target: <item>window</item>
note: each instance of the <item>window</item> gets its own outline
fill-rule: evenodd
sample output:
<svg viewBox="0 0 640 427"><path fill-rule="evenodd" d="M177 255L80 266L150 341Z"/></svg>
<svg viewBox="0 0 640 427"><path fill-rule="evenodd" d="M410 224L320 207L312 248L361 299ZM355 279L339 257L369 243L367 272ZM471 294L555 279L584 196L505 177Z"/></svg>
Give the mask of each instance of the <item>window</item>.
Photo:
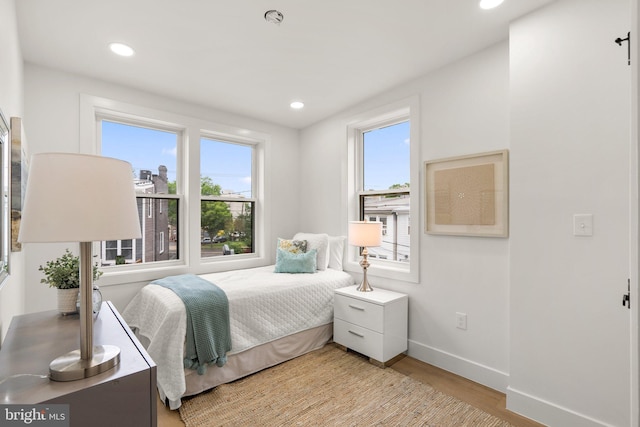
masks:
<svg viewBox="0 0 640 427"><path fill-rule="evenodd" d="M205 258L235 254L254 253L254 222L255 203L253 187L254 154L255 145L251 144L203 137L200 141L201 201L201 225L202 233L201 256Z"/></svg>
<svg viewBox="0 0 640 427"><path fill-rule="evenodd" d="M368 114L366 119L350 126L348 130L351 162L350 171L352 192L348 204L350 220L363 220L378 221L382 223L382 244L378 247L368 247L369 255L377 260L369 269L370 274L418 282L419 251L418 236L412 235L411 230L420 230L412 222L411 218L417 218L419 194L419 174L420 166L418 132L418 104L416 98ZM352 262L359 260L358 253L354 251L350 259Z"/></svg>
<svg viewBox="0 0 640 427"><path fill-rule="evenodd" d="M179 198L169 198L169 194L175 194L177 186L176 178L177 162L176 154L178 147L179 136L176 131L172 131L106 119L101 119L101 155L128 161L132 166L132 184L136 189L142 234L142 239L101 242L101 264L105 266L117 264L143 264L178 259L178 247L179 229L177 219Z"/></svg>
<svg viewBox="0 0 640 427"><path fill-rule="evenodd" d="M382 222L382 242L381 246L368 249L371 256L393 261L406 262L410 261L410 235L406 232L409 215L410 201L410 125L409 120L361 131L362 172L362 187L359 192L359 201L361 213L360 219Z"/></svg>
<svg viewBox="0 0 640 427"><path fill-rule="evenodd" d="M80 98L80 152L115 157L129 162L132 166L132 184L136 189L142 238L96 243L97 262L104 267L101 285L121 284L123 280L140 282L187 272L199 274L220 269L212 266L223 263L225 269L249 268L264 265L271 255L272 246L265 244L264 236L270 234L270 211L264 197L270 190L270 184L262 178L271 161L266 153L270 138L268 134L108 99L82 94Z"/></svg>

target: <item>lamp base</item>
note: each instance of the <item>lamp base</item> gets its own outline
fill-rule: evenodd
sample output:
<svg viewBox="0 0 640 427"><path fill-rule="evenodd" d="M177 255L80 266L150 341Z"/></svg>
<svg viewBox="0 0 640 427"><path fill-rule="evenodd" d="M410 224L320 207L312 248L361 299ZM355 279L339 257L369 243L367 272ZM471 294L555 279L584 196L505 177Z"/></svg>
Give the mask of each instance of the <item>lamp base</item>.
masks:
<svg viewBox="0 0 640 427"><path fill-rule="evenodd" d="M368 251L366 247L363 247L362 254L362 259L360 262L360 264L363 269L363 279L360 285L358 286L357 291L366 292L370 292L374 290L369 284L367 277L367 270L370 265L368 261Z"/></svg>
<svg viewBox="0 0 640 427"><path fill-rule="evenodd" d="M73 381L91 377L115 367L120 362L120 348L110 345L100 345L93 347L93 357L89 360L83 360L79 349L70 352L57 358L50 363L50 379L54 381Z"/></svg>
<svg viewBox="0 0 640 427"><path fill-rule="evenodd" d="M368 281L364 280L363 280L356 290L362 292L369 292L373 291L373 288L369 285Z"/></svg>

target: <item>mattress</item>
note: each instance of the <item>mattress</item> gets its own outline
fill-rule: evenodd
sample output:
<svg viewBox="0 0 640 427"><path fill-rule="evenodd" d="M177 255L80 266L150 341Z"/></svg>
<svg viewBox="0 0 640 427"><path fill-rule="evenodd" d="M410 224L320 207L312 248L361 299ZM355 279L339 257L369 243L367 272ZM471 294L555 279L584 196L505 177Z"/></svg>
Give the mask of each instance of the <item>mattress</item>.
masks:
<svg viewBox="0 0 640 427"><path fill-rule="evenodd" d="M325 325L331 324L333 320L333 301L334 289L354 285L353 277L343 271L329 269L310 274L274 273L274 265L256 268L207 274L199 276L221 288L228 295L232 346L229 357L255 349L268 348L265 344ZM181 299L170 290L159 286L150 284L141 289L123 311L123 318L142 340L157 366L157 383L161 397L169 400L171 409L177 408L186 390L185 376L194 374L183 368L184 339L186 330L186 312ZM225 369L210 365L206 371ZM291 353L289 358L297 356L298 349ZM288 360L285 352L281 361ZM216 373L208 372L207 377Z"/></svg>

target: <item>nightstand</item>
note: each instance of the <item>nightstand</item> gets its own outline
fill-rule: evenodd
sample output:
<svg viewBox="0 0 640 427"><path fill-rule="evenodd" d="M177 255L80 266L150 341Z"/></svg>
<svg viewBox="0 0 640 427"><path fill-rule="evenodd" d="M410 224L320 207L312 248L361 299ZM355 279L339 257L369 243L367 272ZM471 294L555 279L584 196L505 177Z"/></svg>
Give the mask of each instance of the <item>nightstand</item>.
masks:
<svg viewBox="0 0 640 427"><path fill-rule="evenodd" d="M336 288L334 298L334 342L342 346L346 349L350 349L369 357L371 363L381 367L389 365L408 348L408 295L378 288L370 292L357 292L356 287Z"/></svg>

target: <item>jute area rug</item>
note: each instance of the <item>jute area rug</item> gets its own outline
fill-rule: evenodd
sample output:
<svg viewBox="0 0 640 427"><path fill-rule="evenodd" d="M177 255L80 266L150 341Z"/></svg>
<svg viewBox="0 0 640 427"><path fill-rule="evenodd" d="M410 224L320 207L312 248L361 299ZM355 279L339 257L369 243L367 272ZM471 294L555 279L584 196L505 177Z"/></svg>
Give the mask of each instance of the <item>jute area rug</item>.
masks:
<svg viewBox="0 0 640 427"><path fill-rule="evenodd" d="M189 399L184 399L179 411L187 427L204 426L443 426L505 427L511 424L389 368L381 369L372 365L365 359L357 354L344 352L331 344L323 348L232 383L219 386L212 390Z"/></svg>

